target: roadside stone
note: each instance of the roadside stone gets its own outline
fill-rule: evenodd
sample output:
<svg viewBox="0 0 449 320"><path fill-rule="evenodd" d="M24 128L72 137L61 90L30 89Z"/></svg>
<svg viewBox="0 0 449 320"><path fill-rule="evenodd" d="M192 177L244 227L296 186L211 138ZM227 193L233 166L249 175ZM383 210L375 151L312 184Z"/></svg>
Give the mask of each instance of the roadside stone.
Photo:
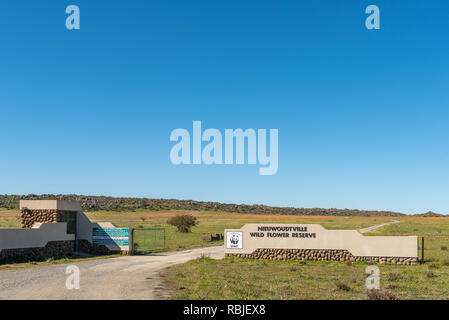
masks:
<svg viewBox="0 0 449 320"><path fill-rule="evenodd" d="M371 263L380 263L409 264L417 264L417 258L410 257L406 258L376 257L358 257L354 256L347 250L338 250L334 249L330 250L297 249L293 250L289 249L258 249L250 254L226 254L226 256L236 256L244 258L253 259L287 260L310 261L310 260L321 261L348 261L352 262L359 261L365 261Z"/></svg>

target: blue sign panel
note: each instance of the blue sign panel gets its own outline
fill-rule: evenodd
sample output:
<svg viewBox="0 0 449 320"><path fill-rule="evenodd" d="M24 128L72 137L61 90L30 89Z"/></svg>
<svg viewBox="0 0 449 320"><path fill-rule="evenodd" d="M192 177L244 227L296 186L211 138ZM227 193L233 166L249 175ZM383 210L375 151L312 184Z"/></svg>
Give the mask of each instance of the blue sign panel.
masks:
<svg viewBox="0 0 449 320"><path fill-rule="evenodd" d="M129 246L129 228L93 228L93 245L104 245Z"/></svg>

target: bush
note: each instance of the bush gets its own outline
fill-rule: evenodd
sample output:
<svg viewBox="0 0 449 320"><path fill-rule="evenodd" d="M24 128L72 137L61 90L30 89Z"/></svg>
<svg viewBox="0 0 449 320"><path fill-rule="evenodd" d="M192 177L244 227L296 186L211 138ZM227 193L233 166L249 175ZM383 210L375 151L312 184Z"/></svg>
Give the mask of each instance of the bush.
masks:
<svg viewBox="0 0 449 320"><path fill-rule="evenodd" d="M367 295L370 300L395 300L398 298L394 294L388 291L382 291L378 289L372 289L367 291Z"/></svg>
<svg viewBox="0 0 449 320"><path fill-rule="evenodd" d="M397 273L392 272L394 273L389 273L388 276L388 280L391 281L399 280L403 278L403 276L401 274Z"/></svg>
<svg viewBox="0 0 449 320"><path fill-rule="evenodd" d="M195 226L199 223L195 217L191 215L187 215L183 214L184 215L177 215L167 220L167 224L177 227L178 232L180 232L185 233L190 232L191 227Z"/></svg>
<svg viewBox="0 0 449 320"><path fill-rule="evenodd" d="M387 285L386 289L390 290L394 290L398 288L399 286L396 284L391 284Z"/></svg>
<svg viewBox="0 0 449 320"><path fill-rule="evenodd" d="M446 251L447 250L447 246L441 246L441 250Z"/></svg>
<svg viewBox="0 0 449 320"><path fill-rule="evenodd" d="M338 290L347 291L351 290L350 289L349 285L348 285L345 283L341 281L340 282L336 282L335 284Z"/></svg>

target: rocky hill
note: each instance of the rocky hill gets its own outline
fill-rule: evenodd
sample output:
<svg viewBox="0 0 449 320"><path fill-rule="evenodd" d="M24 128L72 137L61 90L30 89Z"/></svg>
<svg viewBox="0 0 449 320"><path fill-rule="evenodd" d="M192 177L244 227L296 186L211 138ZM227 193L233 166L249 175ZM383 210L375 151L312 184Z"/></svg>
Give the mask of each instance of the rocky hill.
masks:
<svg viewBox="0 0 449 320"><path fill-rule="evenodd" d="M427 217L445 217L445 215L437 213L430 211L427 212L423 214L417 214L414 216Z"/></svg>
<svg viewBox="0 0 449 320"><path fill-rule="evenodd" d="M159 211L170 210L211 211L232 212L237 213L260 214L302 215L344 216L389 216L393 217L404 216L402 213L387 211L376 211L349 209L338 209L332 208L328 209L318 208L275 207L262 205L228 204L216 202L208 202L188 200L162 199L138 198L128 198L101 196L69 195L54 195L48 194L38 195L30 194L28 195L0 195L0 207L15 209L19 209L19 199L30 200L59 199L80 201L84 210L130 211L141 210Z"/></svg>

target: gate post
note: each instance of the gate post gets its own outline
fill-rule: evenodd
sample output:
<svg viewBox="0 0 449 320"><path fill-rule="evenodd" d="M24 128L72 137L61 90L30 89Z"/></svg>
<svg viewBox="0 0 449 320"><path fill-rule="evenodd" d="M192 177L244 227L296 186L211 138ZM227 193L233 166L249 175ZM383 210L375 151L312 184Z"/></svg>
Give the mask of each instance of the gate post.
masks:
<svg viewBox="0 0 449 320"><path fill-rule="evenodd" d="M130 244L130 255L134 255L134 228L129 228L129 241L131 241Z"/></svg>
<svg viewBox="0 0 449 320"><path fill-rule="evenodd" d="M421 263L424 263L424 237L422 237L422 244L421 248L422 252Z"/></svg>

